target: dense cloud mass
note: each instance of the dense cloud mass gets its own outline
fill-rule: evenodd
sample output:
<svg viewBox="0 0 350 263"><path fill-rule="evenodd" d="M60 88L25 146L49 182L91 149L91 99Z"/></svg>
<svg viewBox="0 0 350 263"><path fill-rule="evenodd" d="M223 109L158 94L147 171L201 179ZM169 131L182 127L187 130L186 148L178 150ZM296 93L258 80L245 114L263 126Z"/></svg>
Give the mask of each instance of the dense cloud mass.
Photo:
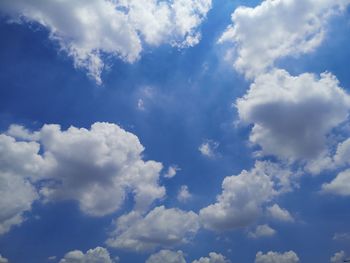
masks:
<svg viewBox="0 0 350 263"><path fill-rule="evenodd" d="M200 218L204 226L209 229L220 231L222 231L246 226L252 223L260 216L263 205L269 202L277 195L284 192L284 187L280 188L281 182L281 175L283 176L286 172L286 171L274 164L267 162L256 162L255 167L250 171L243 170L239 175L226 177L222 184L222 192L217 198L217 202L206 207L200 210ZM285 184L290 185L286 181Z"/></svg>
<svg viewBox="0 0 350 263"><path fill-rule="evenodd" d="M234 59L234 67L248 77L254 77L265 72L274 65L275 60L288 56L294 56L312 51L319 46L323 39L325 34L327 21L332 14L339 12L344 9L350 0L309 0L303 1L302 6L298 0L266 0L256 7L252 8L241 6L236 9L232 15L232 19L233 25L230 25L220 38L219 42L228 42L234 44L236 56Z"/></svg>
<svg viewBox="0 0 350 263"><path fill-rule="evenodd" d="M263 254L262 252L258 252L256 255L255 263L298 263L300 262L298 257L297 254L293 251L289 251L284 253L274 252L270 251L269 253Z"/></svg>
<svg viewBox="0 0 350 263"><path fill-rule="evenodd" d="M157 253L153 254L147 259L145 263L186 263L183 252L181 251L174 251L166 250L162 250Z"/></svg>
<svg viewBox="0 0 350 263"><path fill-rule="evenodd" d="M258 77L251 86L246 95L242 98L238 99L236 103L240 118L243 122L250 123L254 125L251 132L250 141L261 146L263 155L274 155L281 159L294 160L315 158L326 150L327 136L332 130L347 119L350 106L350 96L340 87L337 79L331 73L323 73L319 78L312 74L306 73L296 76L292 76L284 70L275 70L270 73Z"/></svg>
<svg viewBox="0 0 350 263"><path fill-rule="evenodd" d="M175 208L167 209L163 206L155 208L144 216L138 212L133 211L128 214L121 216L116 222L116 229L111 238L107 242L108 246L138 251L152 250L160 246L165 247L170 247L182 244L188 243L192 237L196 234L200 226L197 214L180 210Z"/></svg>
<svg viewBox="0 0 350 263"><path fill-rule="evenodd" d="M103 123L95 123L88 129L72 127L63 132L59 125L46 125L38 131L33 133L20 126L11 126L7 135L0 134L0 191L1 195L0 204L0 233L7 232L12 225L20 224L23 220L23 213L30 210L32 203L39 197L38 190L42 200L46 201L69 200L76 200L83 212L95 216L102 216L113 212L119 209L123 202L126 194L131 192L134 196L136 211L145 211L153 201L165 195L165 188L158 184L162 164L154 161L142 161L143 147L136 136L124 130L115 124ZM37 184L37 189L32 185Z"/></svg>
<svg viewBox="0 0 350 263"><path fill-rule="evenodd" d="M5 0L0 2L0 11L10 15L13 20L35 22L48 29L51 39L57 41L62 49L68 53L73 59L76 67L86 68L90 76L95 79L98 84L102 84L101 75L104 65L103 54L113 54L128 62L133 62L138 59L143 48L143 40L147 45L158 46L167 43L177 47L186 47L196 45L200 39L200 33L198 29L211 7L211 0L178 0L166 1L148 0L144 1L134 0L114 0L92 1L78 0L52 1L20 0L15 1Z"/></svg>
<svg viewBox="0 0 350 263"><path fill-rule="evenodd" d="M152 161L143 162L142 157L143 147L136 136L122 129L115 124L103 123L94 123L90 130L71 127L66 131L62 131L58 125L45 125L40 132L40 140L45 150L45 155L50 155L56 163L47 175L60 183L47 186L41 190L41 194L49 200L66 199L78 200L81 210L92 215L100 216L114 212L121 206L125 197L126 191L131 191L135 196L135 205L137 210L144 210L156 199L165 195L165 188L158 185L159 173L162 168L162 164Z"/></svg>
<svg viewBox="0 0 350 263"><path fill-rule="evenodd" d="M111 263L115 262L111 259L109 252L104 248L100 247L96 247L95 249L91 249L89 250L84 254L82 251L76 250L68 252L59 262L60 263Z"/></svg>

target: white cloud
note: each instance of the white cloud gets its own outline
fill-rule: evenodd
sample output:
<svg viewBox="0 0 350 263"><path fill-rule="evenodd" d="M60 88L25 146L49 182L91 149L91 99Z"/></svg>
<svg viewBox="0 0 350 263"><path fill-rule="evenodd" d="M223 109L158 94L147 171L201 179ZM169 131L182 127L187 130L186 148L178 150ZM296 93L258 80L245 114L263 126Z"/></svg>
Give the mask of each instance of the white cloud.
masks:
<svg viewBox="0 0 350 263"><path fill-rule="evenodd" d="M216 154L216 152L215 152L219 145L219 143L215 141L211 140L207 140L201 144L198 149L201 153L201 154L210 158L214 157Z"/></svg>
<svg viewBox="0 0 350 263"><path fill-rule="evenodd" d="M316 158L327 150L327 135L336 127L347 119L350 106L350 96L340 87L337 79L331 73L322 73L319 79L314 74L307 73L297 76L292 76L284 70L274 70L268 74L262 75L257 78L251 86L247 94L242 98L238 99L236 104L240 119L244 122L254 124L250 136L250 141L261 146L263 155L274 155L282 159L293 160Z"/></svg>
<svg viewBox="0 0 350 263"><path fill-rule="evenodd" d="M236 55L234 59L234 67L240 72L244 73L248 77L254 77L265 72L270 68L274 66L274 62L278 59L288 56L295 56L311 52L322 43L325 34L327 21L330 16L343 10L350 0L305 0L301 6L298 0L265 0L259 5L253 8L242 6L238 7L232 15L232 20L233 24L228 27L219 40L220 43L226 42L231 43L234 47ZM228 53L232 53L231 49Z"/></svg>
<svg viewBox="0 0 350 263"><path fill-rule="evenodd" d="M9 136L0 133L0 218L0 234L8 232L13 226L21 224L25 219L24 213L31 210L32 203L38 198L36 190L29 180L36 178L36 174L40 172L40 168L44 161L38 153L39 149L39 145L35 142L20 142Z"/></svg>
<svg viewBox="0 0 350 263"><path fill-rule="evenodd" d="M136 209L145 210L155 199L163 197L165 193L165 188L158 185L159 173L162 168L161 163L142 160L143 147L135 135L124 130L115 124L103 123L95 123L89 129L71 127L63 132L58 125L45 125L40 132L40 139L46 154L51 156L55 161L56 165L49 171L48 176L60 184L47 185L41 192L48 200L72 199L78 201L82 211L92 215L101 216L117 211L123 202L126 192L131 191L134 195Z"/></svg>
<svg viewBox="0 0 350 263"><path fill-rule="evenodd" d="M8 198L4 198L0 201L3 212L2 220L7 220L6 227L10 227L8 222L15 224L21 223L21 213L30 209L31 202L37 198L35 188L29 183L40 182L40 193L44 201L71 200L76 200L83 212L95 216L102 216L117 211L123 203L126 194L133 193L135 202L135 209L144 212L155 199L162 198L165 194L165 188L158 184L162 164L154 161L144 161L142 155L144 148L135 135L124 130L115 124L103 123L95 123L88 129L72 127L64 131L57 125L45 125L38 131L31 133L23 127L10 128L7 133L17 137L0 134L0 164L1 180L9 186L0 189ZM17 188L21 188L24 196L18 195L11 197ZM16 208L17 213L9 212L12 206ZM32 139L36 141L19 141L19 139ZM8 202L12 199L20 203ZM30 134L35 134L35 138L31 138Z"/></svg>
<svg viewBox="0 0 350 263"><path fill-rule="evenodd" d="M279 205L275 204L274 205L267 208L268 215L272 218L280 221L289 222L294 222L294 218L291 215L287 210L280 207Z"/></svg>
<svg viewBox="0 0 350 263"><path fill-rule="evenodd" d="M147 0L143 1L135 0L105 0L101 1L93 0L88 1L82 0L47 1L25 0L14 1L10 0L5 0L0 2L0 10L19 22L25 21L38 23L49 31L51 39L59 43L60 47L73 59L76 67L87 69L89 76L96 80L98 84L102 84L101 73L104 67L104 54L115 55L126 61L131 63L138 59L145 43L154 46L158 46L162 44L168 44L178 47L186 47L195 45L199 42L200 34L198 28L202 23L211 7L211 0L179 0L165 1Z"/></svg>
<svg viewBox="0 0 350 263"><path fill-rule="evenodd" d="M9 262L7 258L2 257L0 253L0 263L8 263Z"/></svg>
<svg viewBox="0 0 350 263"><path fill-rule="evenodd" d="M163 206L155 208L144 216L138 212L134 211L120 217L116 222L116 229L109 240L107 240L107 244L112 247L140 251L151 250L161 246L162 247L171 247L189 242L190 239L196 234L200 227L197 214L180 210L175 208L167 209Z"/></svg>
<svg viewBox="0 0 350 263"><path fill-rule="evenodd" d="M335 233L333 237L333 240L346 241L350 241L350 233L348 232L344 232L346 233Z"/></svg>
<svg viewBox="0 0 350 263"><path fill-rule="evenodd" d="M24 178L20 176L15 174L7 173L0 172L0 234L8 232L12 227L16 225L20 225L25 219L24 212L31 210L32 203L38 198L35 188Z"/></svg>
<svg viewBox="0 0 350 263"><path fill-rule="evenodd" d="M268 225L264 224L265 225L258 225L254 231L248 233L248 237L256 239L263 237L268 237L272 236L276 234L276 230L275 230Z"/></svg>
<svg viewBox="0 0 350 263"><path fill-rule="evenodd" d="M274 252L270 251L269 253L263 254L262 252L258 252L256 255L255 263L296 263L300 262L298 257L296 253L293 251L291 251L283 253Z"/></svg>
<svg viewBox="0 0 350 263"><path fill-rule="evenodd" d="M176 172L181 170L178 166L174 165L173 165L169 166L169 167L167 171L164 175L165 178L172 178L177 174L178 173Z"/></svg>
<svg viewBox="0 0 350 263"><path fill-rule="evenodd" d="M261 210L264 205L270 201L277 195L285 192L284 188L279 187L281 184L280 174L286 173L283 169L276 165L268 162L256 162L255 167L250 171L243 170L239 175L226 177L222 184L223 191L217 198L217 202L201 209L199 215L204 227L218 231L222 231L246 226L254 222L261 214Z"/></svg>
<svg viewBox="0 0 350 263"><path fill-rule="evenodd" d="M346 255L344 251L340 251L336 253L331 257L330 262L333 263L340 263L344 262L345 258L346 260Z"/></svg>
<svg viewBox="0 0 350 263"><path fill-rule="evenodd" d="M337 175L335 179L333 179L330 183L326 183L322 185L322 188L323 192L328 193L345 196L350 196L350 168L346 170L341 172Z"/></svg>
<svg viewBox="0 0 350 263"><path fill-rule="evenodd" d="M186 263L183 252L181 251L174 251L166 250L162 250L157 253L153 254L147 259L145 263Z"/></svg>
<svg viewBox="0 0 350 263"><path fill-rule="evenodd" d="M96 247L95 249L91 249L89 250L84 254L82 251L76 250L69 252L64 256L65 257L58 262L60 263L111 263L115 262L111 259L109 252L104 248L100 247Z"/></svg>
<svg viewBox="0 0 350 263"><path fill-rule="evenodd" d="M209 255L209 257L201 257L200 259L196 260L195 260L191 263L228 263L232 262L228 260L222 255L214 252L210 252Z"/></svg>
<svg viewBox="0 0 350 263"><path fill-rule="evenodd" d="M189 192L188 187L187 185L182 185L178 193L177 197L178 201L186 203L184 202L186 202L192 198L192 194Z"/></svg>

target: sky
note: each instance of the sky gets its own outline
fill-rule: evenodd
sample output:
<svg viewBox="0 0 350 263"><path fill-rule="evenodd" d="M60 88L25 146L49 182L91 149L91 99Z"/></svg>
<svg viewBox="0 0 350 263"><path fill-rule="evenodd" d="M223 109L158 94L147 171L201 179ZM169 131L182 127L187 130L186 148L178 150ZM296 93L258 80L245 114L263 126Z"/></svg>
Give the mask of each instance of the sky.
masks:
<svg viewBox="0 0 350 263"><path fill-rule="evenodd" d="M350 258L350 118L350 78L348 62L350 58L350 0L344 0L103 0L1 0L0 8L0 263L187 263L339 263Z"/></svg>

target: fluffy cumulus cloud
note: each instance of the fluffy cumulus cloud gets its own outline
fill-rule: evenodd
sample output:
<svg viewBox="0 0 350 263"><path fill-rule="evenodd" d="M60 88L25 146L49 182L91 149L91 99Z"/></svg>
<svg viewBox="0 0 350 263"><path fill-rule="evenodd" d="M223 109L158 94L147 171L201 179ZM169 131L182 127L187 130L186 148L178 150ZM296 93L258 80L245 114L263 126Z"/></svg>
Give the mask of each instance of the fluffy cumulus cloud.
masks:
<svg viewBox="0 0 350 263"><path fill-rule="evenodd" d="M344 196L350 196L350 168L346 170L341 172L337 175L335 179L333 179L330 183L326 183L322 185L322 188L323 192L328 193Z"/></svg>
<svg viewBox="0 0 350 263"><path fill-rule="evenodd" d="M111 238L107 240L107 244L112 247L138 251L152 250L160 246L165 247L171 247L182 244L188 243L197 232L200 226L197 214L180 210L175 208L167 209L163 206L155 208L144 216L140 212L133 211L128 214L121 216L116 222L116 229Z"/></svg>
<svg viewBox="0 0 350 263"><path fill-rule="evenodd" d="M147 259L145 263L186 263L183 252L181 251L174 251L166 250L162 250L157 253L153 254Z"/></svg>
<svg viewBox="0 0 350 263"><path fill-rule="evenodd" d="M8 263L9 262L7 258L5 258L0 255L0 263Z"/></svg>
<svg viewBox="0 0 350 263"><path fill-rule="evenodd" d="M226 177L222 184L223 191L217 198L217 202L206 207L200 210L200 218L203 224L206 228L218 231L223 231L240 227L244 227L254 222L260 216L263 206L273 199L277 195L285 192L284 184L289 187L290 183L285 180L284 174L289 173L277 165L269 162L256 162L255 167L249 171L243 170L239 175Z"/></svg>
<svg viewBox="0 0 350 263"><path fill-rule="evenodd" d="M40 146L35 142L18 142L12 137L4 134L0 134L0 218L0 235L10 230L12 226L21 224L25 218L24 213L30 210L33 203L38 197L35 187L31 183L31 179L35 178L37 173L40 171L40 167L44 164L44 160L38 153Z"/></svg>
<svg viewBox="0 0 350 263"><path fill-rule="evenodd" d="M331 73L323 73L320 77L307 73L296 76L292 76L287 72L283 70L273 70L272 72L259 76L254 82L245 96L237 100L236 104L239 114L240 119L244 122L254 124L250 136L250 141L261 146L263 155L274 155L282 159L292 160L317 158L323 152L327 150L327 137L332 129L336 127L347 119L350 106L350 96L340 87L337 79Z"/></svg>
<svg viewBox="0 0 350 263"><path fill-rule="evenodd" d="M23 0L17 1L5 0L0 2L0 10L18 22L35 22L46 28L49 32L51 39L57 42L64 51L73 58L75 67L86 68L90 76L95 79L97 83L101 84L101 73L104 67L103 56L107 54L115 55L128 62L133 62L138 59L143 48L143 43L155 46L167 43L177 47L185 47L192 46L198 43L200 39L200 33L198 29L211 7L211 0L174 0L166 1L148 0L144 1L132 0L92 0L88 1L80 0L49 1Z"/></svg>
<svg viewBox="0 0 350 263"><path fill-rule="evenodd" d="M76 250L68 252L59 262L60 263L111 263L115 262L111 259L109 252L104 248L100 247L96 247L95 249L91 249L89 250L84 254L82 251Z"/></svg>
<svg viewBox="0 0 350 263"><path fill-rule="evenodd" d="M103 123L95 123L88 129L72 127L63 132L58 125L45 125L40 132L40 141L47 155L54 159L55 165L49 170L48 175L54 182L41 189L41 193L47 200L68 199L78 200L81 210L92 215L100 216L114 212L120 207L128 190L134 194L136 210L145 210L155 199L163 197L166 189L158 185L159 173L162 168L160 163L152 161L142 161L143 147L135 135L124 130L115 124Z"/></svg>
<svg viewBox="0 0 350 263"><path fill-rule="evenodd" d="M283 253L274 252L270 251L269 253L263 254L262 252L258 252L256 255L255 263L298 263L300 262L298 257L296 253L294 251L290 251Z"/></svg>
<svg viewBox="0 0 350 263"><path fill-rule="evenodd" d="M299 1L295 0L265 0L259 5L253 8L246 7L242 6L237 8L232 15L232 20L233 24L228 27L219 40L219 42L226 42L231 43L235 46L236 52L234 60L234 67L248 77L254 77L264 72L274 65L274 63L277 59L288 56L295 56L312 51L319 46L323 39L325 34L327 21L332 14L337 13L344 9L350 0L305 0L301 6Z"/></svg>
<svg viewBox="0 0 350 263"><path fill-rule="evenodd" d="M208 257L201 257L200 259L196 260L195 260L191 263L228 263L232 262L228 260L222 255L214 252L210 252Z"/></svg>
<svg viewBox="0 0 350 263"><path fill-rule="evenodd" d="M166 189L158 184L162 164L154 161L144 161L142 157L143 147L135 135L124 130L117 125L108 123L95 123L88 129L71 127L67 130L63 130L57 125L44 125L38 132L30 132L23 127L12 126L6 134L0 134L0 191L2 197L0 201L0 232L6 232L11 225L18 224L23 220L22 213L30 209L32 203L38 196L38 190L43 201L73 200L77 201L82 211L93 216L101 216L112 213L119 209L128 193L133 194L135 202L135 211L145 211L155 199L163 197ZM40 189L34 189L34 184Z"/></svg>
<svg viewBox="0 0 350 263"><path fill-rule="evenodd" d="M258 225L255 229L254 231L248 233L248 237L255 239L261 238L264 237L268 237L272 236L276 234L276 230L275 230L268 225L266 224L262 225Z"/></svg>
<svg viewBox="0 0 350 263"><path fill-rule="evenodd" d="M291 215L287 210L280 207L279 205L275 204L274 205L269 207L266 209L269 216L270 217L276 220L280 221L289 222L293 222L294 220L294 219Z"/></svg>

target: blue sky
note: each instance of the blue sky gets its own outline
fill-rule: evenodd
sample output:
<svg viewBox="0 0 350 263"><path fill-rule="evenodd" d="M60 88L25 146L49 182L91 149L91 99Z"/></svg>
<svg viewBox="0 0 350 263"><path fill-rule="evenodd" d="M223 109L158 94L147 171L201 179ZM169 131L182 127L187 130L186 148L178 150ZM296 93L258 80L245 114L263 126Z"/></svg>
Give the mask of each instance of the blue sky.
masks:
<svg viewBox="0 0 350 263"><path fill-rule="evenodd" d="M0 6L0 155L0 262L25 263L56 262L134 262L255 263L340 262L350 256L350 222L349 201L350 195L349 144L350 77L348 73L350 20L349 0L306 0L225 1L209 0L135 1L41 1L5 0Z"/></svg>

